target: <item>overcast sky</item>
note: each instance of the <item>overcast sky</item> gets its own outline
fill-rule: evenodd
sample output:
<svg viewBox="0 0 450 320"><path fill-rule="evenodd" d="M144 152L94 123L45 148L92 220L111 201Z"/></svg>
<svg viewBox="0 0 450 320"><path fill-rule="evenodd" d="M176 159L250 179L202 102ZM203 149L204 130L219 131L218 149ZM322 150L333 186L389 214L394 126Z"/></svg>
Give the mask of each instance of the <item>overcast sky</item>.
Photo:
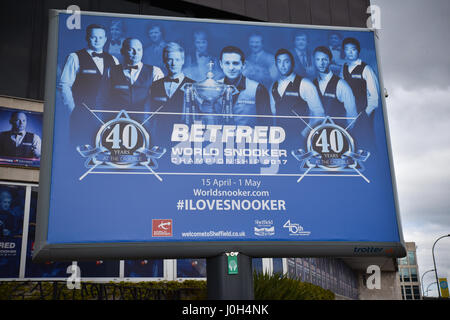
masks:
<svg viewBox="0 0 450 320"><path fill-rule="evenodd" d="M371 4L380 6L381 27L379 37L381 68L384 84L389 94L386 100L400 208L400 213L405 241L416 242L420 277L428 270L433 269L432 248L434 241L442 235L450 234L450 49L450 0L371 0ZM450 278L450 237L440 239L435 248L435 254L438 276ZM434 273L430 272L424 278L425 288L435 280ZM429 295L437 297L437 289L435 284L430 287Z"/></svg>

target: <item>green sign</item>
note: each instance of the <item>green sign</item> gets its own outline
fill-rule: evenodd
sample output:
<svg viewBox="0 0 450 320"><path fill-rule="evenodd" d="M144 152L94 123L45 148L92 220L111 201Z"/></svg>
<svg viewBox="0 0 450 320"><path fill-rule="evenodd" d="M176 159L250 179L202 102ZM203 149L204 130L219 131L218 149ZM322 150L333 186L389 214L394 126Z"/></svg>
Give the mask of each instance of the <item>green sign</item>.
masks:
<svg viewBox="0 0 450 320"><path fill-rule="evenodd" d="M229 275L238 274L238 266L237 255L228 255L228 273Z"/></svg>

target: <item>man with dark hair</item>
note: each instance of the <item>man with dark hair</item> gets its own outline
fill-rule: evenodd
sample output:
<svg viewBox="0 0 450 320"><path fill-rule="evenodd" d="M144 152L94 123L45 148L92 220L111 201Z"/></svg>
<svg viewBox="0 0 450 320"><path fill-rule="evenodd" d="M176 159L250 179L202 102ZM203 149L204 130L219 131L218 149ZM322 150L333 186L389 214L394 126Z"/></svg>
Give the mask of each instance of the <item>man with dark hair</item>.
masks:
<svg viewBox="0 0 450 320"><path fill-rule="evenodd" d="M325 112L325 114L331 117L347 117L347 125L349 125L353 122L353 118L357 116L355 99L351 89L346 81L333 74L330 69L330 65L333 57L330 49L321 45L314 50L314 63L319 75L314 81L314 83L319 93ZM340 124L343 122L337 119L335 122Z"/></svg>
<svg viewBox="0 0 450 320"><path fill-rule="evenodd" d="M309 79L294 73L295 65L295 61L291 52L285 49L279 49L275 55L275 59L276 65L280 74L280 79L274 83L271 90L272 104L272 111L274 115L303 116L315 116L319 117L324 115L324 111L316 87ZM302 132L305 137L308 131L307 126ZM310 120L310 126L316 121Z"/></svg>
<svg viewBox="0 0 450 320"><path fill-rule="evenodd" d="M128 111L150 111L150 88L154 81L163 78L163 74L160 68L142 63L143 49L141 41L135 38L128 38L123 41L121 52L123 59L123 64L115 66L111 68L106 85L106 91L103 95L107 102L104 104L109 108L113 108L119 110L124 109Z"/></svg>
<svg viewBox="0 0 450 320"><path fill-rule="evenodd" d="M100 89L110 68L119 63L117 59L110 54L102 51L107 39L105 27L95 24L90 24L86 30L86 36L87 48L82 49L72 53L68 56L62 72L58 87L61 91L63 103L68 109L70 116L70 123L71 141L77 136L77 142L88 143L87 139L93 140L98 122L88 110L96 106Z"/></svg>
<svg viewBox="0 0 450 320"><path fill-rule="evenodd" d="M2 132L0 134L0 156L27 158L40 158L41 152L41 138L36 134L26 131L27 121L27 115L23 112L14 112L11 116L9 122L11 125L11 130Z"/></svg>
<svg viewBox="0 0 450 320"><path fill-rule="evenodd" d="M233 94L232 101L232 113L235 115L271 115L270 104L270 98L267 89L261 84L244 76L243 72L246 61L245 56L241 49L233 46L228 46L222 49L219 62L225 77L217 81L234 87L238 90ZM237 125L253 125L266 123L265 118L234 116L232 118L233 123Z"/></svg>
<svg viewBox="0 0 450 320"><path fill-rule="evenodd" d="M374 132L373 123L376 110L379 104L379 84L376 74L370 66L359 58L361 49L359 41L354 38L347 38L343 40L343 45L346 61L342 70L342 77L351 87L355 97L358 116L353 131L359 139L362 144L370 144L374 142Z"/></svg>
<svg viewBox="0 0 450 320"><path fill-rule="evenodd" d="M247 59L246 67L243 73L246 77L263 84L266 88L270 87L277 76L277 71L275 66L274 61L273 55L269 53L264 50L263 36L259 33L253 33L249 38L249 42L250 54Z"/></svg>

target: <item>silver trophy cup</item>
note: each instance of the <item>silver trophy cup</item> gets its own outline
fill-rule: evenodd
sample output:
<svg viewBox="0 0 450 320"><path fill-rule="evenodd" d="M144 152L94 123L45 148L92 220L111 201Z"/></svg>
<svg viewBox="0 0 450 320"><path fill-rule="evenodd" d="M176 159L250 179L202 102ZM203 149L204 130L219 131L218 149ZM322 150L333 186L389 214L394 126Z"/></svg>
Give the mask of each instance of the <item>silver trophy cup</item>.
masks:
<svg viewBox="0 0 450 320"><path fill-rule="evenodd" d="M192 83L186 83L183 88L184 94L183 118L186 123L190 124L197 120L208 123L218 123L220 115L227 122L232 116L232 95L238 90L232 85L227 85L213 79L214 75L212 71L214 63L210 61L209 66L209 70L206 76L206 79L200 82Z"/></svg>

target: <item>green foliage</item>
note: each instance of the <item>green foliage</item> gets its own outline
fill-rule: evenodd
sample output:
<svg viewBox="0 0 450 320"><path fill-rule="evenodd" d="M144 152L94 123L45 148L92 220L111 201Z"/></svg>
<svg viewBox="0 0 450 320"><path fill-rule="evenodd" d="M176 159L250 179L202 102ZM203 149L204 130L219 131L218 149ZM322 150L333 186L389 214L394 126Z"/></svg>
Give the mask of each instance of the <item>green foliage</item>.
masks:
<svg viewBox="0 0 450 320"><path fill-rule="evenodd" d="M81 289L68 289L64 282L59 282L55 287L53 282L4 282L0 283L0 300L51 300L55 299L62 300L95 300L99 299L99 295L106 300L154 300L161 299L168 300L172 299L191 300L202 300L206 299L206 281L192 280L187 280L182 282L174 281L163 281L141 282L134 283L126 282L104 284L103 286L89 282L84 282ZM98 292L103 289L103 292Z"/></svg>
<svg viewBox="0 0 450 320"><path fill-rule="evenodd" d="M156 300L160 299L167 300L175 299L188 300L207 300L207 290L206 281L198 280L187 280L182 282L176 281L155 281L130 283L125 282L105 284L102 288L107 288L101 293L102 299L113 300ZM99 290L103 286L85 281L81 289L69 290L64 282L59 282L55 287L53 282L44 282L0 282L0 300L40 300L51 300L55 299L64 300L90 300L99 299ZM270 275L261 273L253 273L255 300L334 300L334 293L312 284L289 278L281 274Z"/></svg>
<svg viewBox="0 0 450 320"><path fill-rule="evenodd" d="M334 300L335 296L333 292L329 290L326 290L316 285L298 280L289 278L285 275L278 273L271 275L264 273L255 273L253 275L255 300Z"/></svg>

